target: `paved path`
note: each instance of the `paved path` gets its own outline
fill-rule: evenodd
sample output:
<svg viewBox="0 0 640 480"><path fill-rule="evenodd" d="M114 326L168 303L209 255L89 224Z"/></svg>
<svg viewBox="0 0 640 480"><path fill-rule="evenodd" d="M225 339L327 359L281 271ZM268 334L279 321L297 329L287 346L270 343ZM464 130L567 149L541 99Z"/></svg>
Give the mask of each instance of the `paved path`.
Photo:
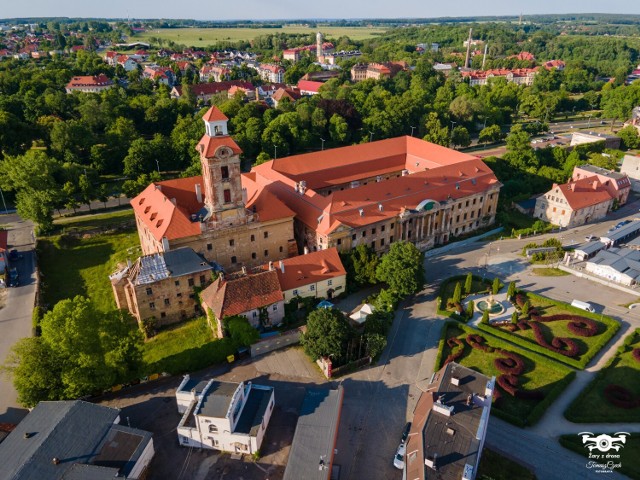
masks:
<svg viewBox="0 0 640 480"><path fill-rule="evenodd" d="M301 348L288 348L284 350L277 350L261 356L255 359L254 364L257 372L264 374L278 374L293 378L301 377L311 379L318 381L323 381L324 379L319 369L306 358Z"/></svg>
<svg viewBox="0 0 640 480"><path fill-rule="evenodd" d="M31 222L25 222L14 214L0 216L0 223L8 226L8 241L9 249L17 249L23 254L23 258L14 262L14 266L19 270L20 286L8 289L4 307L0 311L0 363L4 363L5 359L11 348L20 338L31 336L32 332L32 313L35 295L35 281L34 277L35 263L34 246L32 234L33 226ZM17 404L17 394L10 379L0 374L0 423L18 423L28 412Z"/></svg>

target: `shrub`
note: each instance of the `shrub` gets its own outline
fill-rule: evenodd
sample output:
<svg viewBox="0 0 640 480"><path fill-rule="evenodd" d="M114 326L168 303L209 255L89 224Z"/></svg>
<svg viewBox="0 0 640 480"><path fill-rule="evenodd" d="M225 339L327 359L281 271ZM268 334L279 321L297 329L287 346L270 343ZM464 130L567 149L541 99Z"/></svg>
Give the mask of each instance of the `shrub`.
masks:
<svg viewBox="0 0 640 480"><path fill-rule="evenodd" d="M443 366L451 362L456 360L461 357L464 352L464 343L458 338L453 337L446 340L446 344L452 349L451 352L445 360Z"/></svg>
<svg viewBox="0 0 640 480"><path fill-rule="evenodd" d="M497 377L497 383L504 391L515 397L518 390L517 385L518 387L518 378L514 375L508 374L504 374Z"/></svg>
<svg viewBox="0 0 640 480"><path fill-rule="evenodd" d="M519 316L517 311L512 312L511 321L514 326L517 326L519 320Z"/></svg>
<svg viewBox="0 0 640 480"><path fill-rule="evenodd" d="M494 365L500 372L517 376L523 373L525 365L523 360L520 356L515 353L502 350L500 352L505 358L498 358L494 359Z"/></svg>
<svg viewBox="0 0 640 480"><path fill-rule="evenodd" d="M507 299L510 300L512 299L516 292L516 289L515 282L511 281L509 284L507 292Z"/></svg>
<svg viewBox="0 0 640 480"><path fill-rule="evenodd" d="M488 310L484 310L483 313L481 321L483 324L488 325L489 323L489 314Z"/></svg>
<svg viewBox="0 0 640 480"><path fill-rule="evenodd" d="M460 303L462 296L462 287L459 281L458 283L457 281L452 299L453 303Z"/></svg>
<svg viewBox="0 0 640 480"><path fill-rule="evenodd" d="M464 292L467 296L471 293L473 281L473 276L471 272L469 272L466 277L464 287Z"/></svg>
<svg viewBox="0 0 640 480"><path fill-rule="evenodd" d="M637 361L640 362L640 348L634 348L632 352L632 354L633 358Z"/></svg>
<svg viewBox="0 0 640 480"><path fill-rule="evenodd" d="M467 316L470 320L473 316L474 312L475 304L473 300L469 300L468 304L467 305L467 311L466 309Z"/></svg>
<svg viewBox="0 0 640 480"><path fill-rule="evenodd" d="M525 317L527 317L529 313L530 305L530 304L529 300L526 300L522 305L521 310L522 308L522 315Z"/></svg>
<svg viewBox="0 0 640 480"><path fill-rule="evenodd" d="M492 292L495 296L500 291L501 287L501 283L499 279L500 278L495 277L492 283Z"/></svg>

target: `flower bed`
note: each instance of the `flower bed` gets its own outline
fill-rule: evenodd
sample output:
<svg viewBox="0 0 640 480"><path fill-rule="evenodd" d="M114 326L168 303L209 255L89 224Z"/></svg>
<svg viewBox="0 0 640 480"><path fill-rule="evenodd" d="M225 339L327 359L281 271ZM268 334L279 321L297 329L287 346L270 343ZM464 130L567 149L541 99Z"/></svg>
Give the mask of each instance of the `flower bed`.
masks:
<svg viewBox="0 0 640 480"><path fill-rule="evenodd" d="M635 348L634 350L633 348L632 355L633 357L636 361L640 362L640 348Z"/></svg>
<svg viewBox="0 0 640 480"><path fill-rule="evenodd" d="M436 368L440 367L441 360L447 361L451 355L455 355L458 363L479 371L488 376L496 376L497 387L494 392L492 413L519 426L532 425L540 418L548 407L572 380L575 373L568 368L529 351L523 350L489 335L479 334L475 330L458 323L448 322L444 328L436 363ZM464 348L459 347L461 342ZM471 348L464 347L468 344Z"/></svg>
<svg viewBox="0 0 640 480"><path fill-rule="evenodd" d="M615 406L625 409L633 409L640 406L640 399L633 396L632 392L620 385L610 384L605 387L604 391L604 395L608 402Z"/></svg>
<svg viewBox="0 0 640 480"><path fill-rule="evenodd" d="M459 339L454 337L447 339L447 344L451 349L451 354L448 355L443 364L444 365L456 360L461 357L464 352L464 343ZM454 348L457 346L459 348Z"/></svg>

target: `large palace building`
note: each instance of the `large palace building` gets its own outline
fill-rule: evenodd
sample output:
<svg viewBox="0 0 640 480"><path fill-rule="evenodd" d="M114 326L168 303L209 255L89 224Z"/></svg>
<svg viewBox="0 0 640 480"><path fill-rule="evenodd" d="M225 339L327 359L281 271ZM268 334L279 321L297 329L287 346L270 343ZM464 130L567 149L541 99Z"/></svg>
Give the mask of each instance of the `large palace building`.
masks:
<svg viewBox="0 0 640 480"><path fill-rule="evenodd" d="M370 245L376 252L385 252L394 241L407 240L424 250L493 223L501 185L489 167L476 157L408 136L276 159L255 167L247 174L240 171L240 149L227 132L227 118L214 106L203 116L206 132L197 146L202 162L202 176L153 183L132 201L143 253L147 255L188 247L228 271L234 271L297 255L305 250L314 251L335 247L340 251L347 251L360 244Z"/></svg>

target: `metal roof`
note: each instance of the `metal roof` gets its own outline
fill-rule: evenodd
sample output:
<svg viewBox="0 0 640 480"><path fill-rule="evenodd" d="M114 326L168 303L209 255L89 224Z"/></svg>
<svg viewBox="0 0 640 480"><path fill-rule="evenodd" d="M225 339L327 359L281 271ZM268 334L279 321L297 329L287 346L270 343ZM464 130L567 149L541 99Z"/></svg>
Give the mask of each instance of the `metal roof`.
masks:
<svg viewBox="0 0 640 480"><path fill-rule="evenodd" d="M627 176L626 174L613 171L600 167L590 164L580 165L578 168L584 170L597 174L603 175L616 180L626 178ZM604 138L618 138L613 135L602 134L597 136Z"/></svg>
<svg viewBox="0 0 640 480"><path fill-rule="evenodd" d="M582 252L587 255L589 255L603 249L606 245L598 240L599 241L592 241L581 245L574 250L577 252Z"/></svg>
<svg viewBox="0 0 640 480"><path fill-rule="evenodd" d="M327 480L329 472L325 470L330 468L333 456L343 398L343 387L339 386L337 390L308 389L301 408L283 480Z"/></svg>
<svg viewBox="0 0 640 480"><path fill-rule="evenodd" d="M140 268L135 283L139 285L153 283L171 277L177 277L212 270L213 267L203 258L188 247L185 247L166 252L153 254L140 257Z"/></svg>
<svg viewBox="0 0 640 480"><path fill-rule="evenodd" d="M640 221L632 221L632 222L605 234L600 238L615 242L622 239L626 238L630 236L637 235L640 233Z"/></svg>
<svg viewBox="0 0 640 480"><path fill-rule="evenodd" d="M249 434L252 436L256 435L261 425L274 390L273 387L255 385L251 384L250 390L238 421L234 430L234 432Z"/></svg>
<svg viewBox="0 0 640 480"><path fill-rule="evenodd" d="M55 402L40 402L0 445L0 465L3 479L37 480L48 479L84 480L95 479L100 480L110 473L128 474L151 437L150 433L113 424L119 417L120 410L81 401L57 401ZM142 439L136 449L114 448L108 441L114 431L127 435L135 435ZM80 463L89 464L109 450L112 450L111 460L115 461L119 468L102 469L98 467L81 468L73 465ZM53 458L59 459L59 463L54 465Z"/></svg>

